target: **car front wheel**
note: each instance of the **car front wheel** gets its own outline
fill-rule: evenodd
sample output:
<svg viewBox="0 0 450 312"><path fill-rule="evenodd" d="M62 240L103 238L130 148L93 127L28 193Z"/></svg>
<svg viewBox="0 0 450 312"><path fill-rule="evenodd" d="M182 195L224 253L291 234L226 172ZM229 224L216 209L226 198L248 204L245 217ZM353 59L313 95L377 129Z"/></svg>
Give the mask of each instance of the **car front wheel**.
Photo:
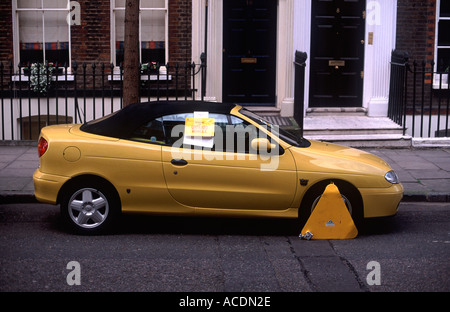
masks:
<svg viewBox="0 0 450 312"><path fill-rule="evenodd" d="M90 184L84 185L80 183L70 187L64 196L61 205L61 213L66 224L75 232L81 234L98 234L103 233L111 227L119 212L119 201L114 191L109 187L105 185Z"/></svg>
<svg viewBox="0 0 450 312"><path fill-rule="evenodd" d="M358 191L351 185L342 181L334 181L340 192L343 200L357 228L361 230L363 223L363 203ZM320 199L326 187L331 181L324 181L313 186L307 193L302 201L299 211L299 222L300 230L303 228Z"/></svg>

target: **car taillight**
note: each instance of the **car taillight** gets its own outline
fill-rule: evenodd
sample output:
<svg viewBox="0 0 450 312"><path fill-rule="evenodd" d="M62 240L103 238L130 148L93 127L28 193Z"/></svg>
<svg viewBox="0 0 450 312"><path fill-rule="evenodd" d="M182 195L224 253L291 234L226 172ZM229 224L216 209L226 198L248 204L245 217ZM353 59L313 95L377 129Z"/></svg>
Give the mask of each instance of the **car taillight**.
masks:
<svg viewBox="0 0 450 312"><path fill-rule="evenodd" d="M42 136L39 140L38 145L38 153L39 157L40 157L46 152L48 148L48 144L47 140L45 140Z"/></svg>

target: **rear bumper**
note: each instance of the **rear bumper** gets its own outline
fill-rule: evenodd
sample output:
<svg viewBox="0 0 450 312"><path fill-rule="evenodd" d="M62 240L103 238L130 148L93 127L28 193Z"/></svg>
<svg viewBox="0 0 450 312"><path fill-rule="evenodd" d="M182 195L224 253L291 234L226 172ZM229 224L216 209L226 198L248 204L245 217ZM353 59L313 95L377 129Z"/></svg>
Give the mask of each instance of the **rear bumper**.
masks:
<svg viewBox="0 0 450 312"><path fill-rule="evenodd" d="M383 217L395 215L397 212L399 204L403 196L403 186L400 184L395 184L388 188L363 188L359 190L363 199L364 205L364 217L366 218Z"/></svg>
<svg viewBox="0 0 450 312"><path fill-rule="evenodd" d="M33 175L33 179L36 199L41 202L53 204L57 204L58 195L59 191L64 184L64 183L70 179L67 177L43 173L38 168Z"/></svg>

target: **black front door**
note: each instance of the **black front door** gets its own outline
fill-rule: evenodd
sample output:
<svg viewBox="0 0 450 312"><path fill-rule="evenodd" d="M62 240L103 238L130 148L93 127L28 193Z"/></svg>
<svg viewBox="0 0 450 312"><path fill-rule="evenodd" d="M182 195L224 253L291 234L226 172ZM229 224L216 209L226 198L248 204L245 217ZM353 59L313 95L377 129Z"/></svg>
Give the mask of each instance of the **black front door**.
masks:
<svg viewBox="0 0 450 312"><path fill-rule="evenodd" d="M277 17L277 0L225 0L223 6L223 101L237 103L245 105L275 105L276 63L276 39Z"/></svg>
<svg viewBox="0 0 450 312"><path fill-rule="evenodd" d="M313 0L312 5L310 75L310 107L362 107L362 101L364 58L365 0Z"/></svg>

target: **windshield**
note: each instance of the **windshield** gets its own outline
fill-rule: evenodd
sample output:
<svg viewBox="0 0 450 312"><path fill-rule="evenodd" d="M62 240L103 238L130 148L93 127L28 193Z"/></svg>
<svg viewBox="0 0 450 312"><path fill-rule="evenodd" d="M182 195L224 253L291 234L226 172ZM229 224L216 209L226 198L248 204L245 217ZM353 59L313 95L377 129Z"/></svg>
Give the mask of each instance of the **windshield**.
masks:
<svg viewBox="0 0 450 312"><path fill-rule="evenodd" d="M291 145L298 147L306 147L310 146L310 142L303 138L298 137L292 133L285 130L280 127L277 127L278 135L282 140ZM272 124L264 119L260 116L242 107L239 111L244 116L248 117L260 125L266 126L268 130L272 132L274 129Z"/></svg>

